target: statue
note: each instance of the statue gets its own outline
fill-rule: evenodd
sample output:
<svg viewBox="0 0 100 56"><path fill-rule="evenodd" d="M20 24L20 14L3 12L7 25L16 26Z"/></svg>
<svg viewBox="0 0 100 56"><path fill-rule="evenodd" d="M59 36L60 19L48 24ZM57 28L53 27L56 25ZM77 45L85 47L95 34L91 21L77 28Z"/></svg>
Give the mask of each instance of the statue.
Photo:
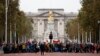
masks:
<svg viewBox="0 0 100 56"><path fill-rule="evenodd" d="M53 39L53 35L52 32L50 32L49 37L49 39Z"/></svg>
<svg viewBox="0 0 100 56"><path fill-rule="evenodd" d="M49 23L53 22L53 12L51 11L49 11L49 15L48 20Z"/></svg>
<svg viewBox="0 0 100 56"><path fill-rule="evenodd" d="M51 44L52 43L53 35L51 31L49 35L50 43Z"/></svg>

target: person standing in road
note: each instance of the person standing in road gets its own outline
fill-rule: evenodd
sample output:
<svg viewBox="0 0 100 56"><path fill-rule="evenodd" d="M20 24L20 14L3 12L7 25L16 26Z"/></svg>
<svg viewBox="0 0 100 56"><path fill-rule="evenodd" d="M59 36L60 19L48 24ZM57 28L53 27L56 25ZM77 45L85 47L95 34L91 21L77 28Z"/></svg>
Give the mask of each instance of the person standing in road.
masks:
<svg viewBox="0 0 100 56"><path fill-rule="evenodd" d="M41 56L44 55L45 48L45 44L43 43L41 43L40 46Z"/></svg>

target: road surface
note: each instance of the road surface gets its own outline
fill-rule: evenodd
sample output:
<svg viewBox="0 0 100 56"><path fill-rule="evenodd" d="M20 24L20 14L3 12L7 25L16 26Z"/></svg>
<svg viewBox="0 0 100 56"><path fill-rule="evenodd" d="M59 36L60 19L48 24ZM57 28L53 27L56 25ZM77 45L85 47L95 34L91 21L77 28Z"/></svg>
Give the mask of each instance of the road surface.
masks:
<svg viewBox="0 0 100 56"><path fill-rule="evenodd" d="M100 56L100 52L99 54L95 53L62 53L59 52L55 53L45 53L44 56ZM1 54L0 56L41 56L40 52L38 53L17 53L5 54Z"/></svg>

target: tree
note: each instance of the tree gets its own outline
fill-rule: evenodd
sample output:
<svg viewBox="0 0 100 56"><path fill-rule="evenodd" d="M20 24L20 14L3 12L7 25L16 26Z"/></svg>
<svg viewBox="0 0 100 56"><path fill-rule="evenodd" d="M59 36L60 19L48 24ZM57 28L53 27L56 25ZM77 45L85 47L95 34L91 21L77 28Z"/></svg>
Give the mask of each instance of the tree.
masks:
<svg viewBox="0 0 100 56"><path fill-rule="evenodd" d="M4 28L5 22L4 24L5 20L5 10L4 6L5 2L4 0L0 0L0 42L2 42L4 36L4 32L5 26Z"/></svg>
<svg viewBox="0 0 100 56"><path fill-rule="evenodd" d="M7 14L8 12L7 17L8 15L7 20L8 24L7 22L7 26L8 30L7 28L8 37L7 35L8 41L9 43L10 38L9 40L10 36L11 34L13 37L11 38L14 38L14 33L16 32L16 35L19 35L15 37L17 37L17 38L22 36L23 35L29 37L31 33L32 28L31 21L31 20L26 17L24 12L19 10L19 0L8 0L8 10ZM0 39L1 41L4 37L4 33L5 35L4 31L5 33L5 0L0 0ZM12 34L9 33L12 32ZM15 41L16 41L16 40L15 39Z"/></svg>
<svg viewBox="0 0 100 56"><path fill-rule="evenodd" d="M97 23L99 19L100 21L100 12L99 14L100 10L100 0L82 0L81 3L82 4L82 8L80 9L78 17L79 21L80 24L83 29L83 30L88 32L91 31L93 36L95 40L96 43L96 38L98 37L97 33L98 29L98 23Z"/></svg>
<svg viewBox="0 0 100 56"><path fill-rule="evenodd" d="M66 29L67 27L67 31L66 31L71 39L75 39L73 38L79 36L77 35L78 31L78 23L77 19L70 19L72 20L68 21L67 25Z"/></svg>

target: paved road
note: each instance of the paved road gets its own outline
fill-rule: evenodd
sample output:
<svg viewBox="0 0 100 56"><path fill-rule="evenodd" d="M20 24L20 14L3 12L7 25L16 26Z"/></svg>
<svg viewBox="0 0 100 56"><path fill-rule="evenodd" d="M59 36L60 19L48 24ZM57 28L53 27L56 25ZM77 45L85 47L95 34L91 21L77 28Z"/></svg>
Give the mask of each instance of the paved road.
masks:
<svg viewBox="0 0 100 56"><path fill-rule="evenodd" d="M44 56L100 56L100 52L99 54L95 53L45 53ZM0 55L1 56L41 56L40 53L18 53L14 54L6 54Z"/></svg>

